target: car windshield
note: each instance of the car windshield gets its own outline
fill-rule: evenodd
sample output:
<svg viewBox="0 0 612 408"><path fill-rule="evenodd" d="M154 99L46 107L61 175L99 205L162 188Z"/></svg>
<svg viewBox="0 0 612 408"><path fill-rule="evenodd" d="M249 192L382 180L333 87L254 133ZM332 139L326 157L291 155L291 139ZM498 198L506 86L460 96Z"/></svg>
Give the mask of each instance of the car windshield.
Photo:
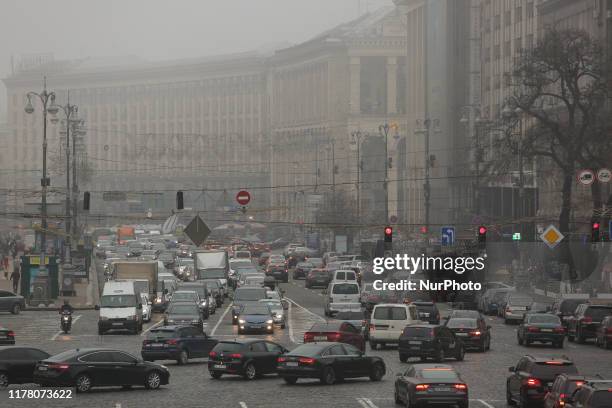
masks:
<svg viewBox="0 0 612 408"><path fill-rule="evenodd" d="M349 312L341 311L343 312L338 312L335 316L336 321L337 320L360 320L364 319L364 317L363 312Z"/></svg>
<svg viewBox="0 0 612 408"><path fill-rule="evenodd" d="M596 307L590 306L585 312L585 316L590 317L594 320L596 321L600 321L604 318L609 315L612 315L612 307Z"/></svg>
<svg viewBox="0 0 612 408"><path fill-rule="evenodd" d="M420 377L427 380L446 380L455 382L460 380L457 373L451 369L443 368L434 368L432 369L422 369L420 372Z"/></svg>
<svg viewBox="0 0 612 408"><path fill-rule="evenodd" d="M210 269L202 269L197 271L198 279L225 279L226 277L226 271L223 269L218 269L212 268Z"/></svg>
<svg viewBox="0 0 612 408"><path fill-rule="evenodd" d="M476 319L468 318L451 318L448 322L446 326L449 328L466 328L470 329L478 327Z"/></svg>
<svg viewBox="0 0 612 408"><path fill-rule="evenodd" d="M539 315L528 315L528 316L527 320L529 324L539 324L537 323L546 324L561 324L560 320L557 316L548 314L543 314Z"/></svg>
<svg viewBox="0 0 612 408"><path fill-rule="evenodd" d="M218 353L221 352L227 353L240 351L243 349L244 345L240 343L230 342L219 342L212 350Z"/></svg>
<svg viewBox="0 0 612 408"><path fill-rule="evenodd" d="M342 294L344 295L357 294L359 293L359 289L357 284L351 284L345 283L347 284L336 284L333 286L332 293L335 294Z"/></svg>
<svg viewBox="0 0 612 408"><path fill-rule="evenodd" d="M257 301L261 299L266 299L266 290L263 288L240 288L235 291L234 301Z"/></svg>
<svg viewBox="0 0 612 408"><path fill-rule="evenodd" d="M196 297L194 292L175 292L172 297L173 302L174 301L182 301L186 300L189 301L193 301L197 298Z"/></svg>
<svg viewBox="0 0 612 408"><path fill-rule="evenodd" d="M198 310L197 306L189 304L171 304L168 309L167 313L172 314L195 315L199 313Z"/></svg>
<svg viewBox="0 0 612 408"><path fill-rule="evenodd" d="M538 378L550 380L554 379L556 375L563 373L572 374L577 374L578 372L576 368L573 364L559 364L547 362L543 362L541 363L537 363L533 369L532 374Z"/></svg>
<svg viewBox="0 0 612 408"><path fill-rule="evenodd" d="M285 355L298 356L313 357L319 355L324 346L314 343L307 343L297 347Z"/></svg>
<svg viewBox="0 0 612 408"><path fill-rule="evenodd" d="M405 307L398 307L376 306L373 316L373 319L384 320L406 320L407 318L406 311Z"/></svg>
<svg viewBox="0 0 612 408"><path fill-rule="evenodd" d="M172 338L176 336L174 330L160 329L153 329L148 333L146 338L149 339L168 339Z"/></svg>
<svg viewBox="0 0 612 408"><path fill-rule="evenodd" d="M259 300L259 302L266 305L271 309L278 309L282 308L282 305L280 301L272 300Z"/></svg>
<svg viewBox="0 0 612 408"><path fill-rule="evenodd" d="M560 312L564 314L565 315L571 314L576 310L577 306L585 302L584 299L567 299L562 302L562 303L560 307Z"/></svg>
<svg viewBox="0 0 612 408"><path fill-rule="evenodd" d="M428 338L432 336L433 334L433 330L432 328L424 327L406 327L403 332L403 335L407 337L419 337Z"/></svg>
<svg viewBox="0 0 612 408"><path fill-rule="evenodd" d="M113 308L132 307L136 306L136 297L133 295L103 295L101 298L101 307L108 308Z"/></svg>

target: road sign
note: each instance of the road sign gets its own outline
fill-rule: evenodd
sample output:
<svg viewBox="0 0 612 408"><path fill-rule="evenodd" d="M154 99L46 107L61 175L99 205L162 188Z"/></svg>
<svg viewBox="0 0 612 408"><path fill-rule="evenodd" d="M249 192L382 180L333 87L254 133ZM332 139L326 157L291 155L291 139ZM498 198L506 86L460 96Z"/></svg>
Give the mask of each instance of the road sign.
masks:
<svg viewBox="0 0 612 408"><path fill-rule="evenodd" d="M546 243L549 248L552 249L557 246L557 244L563 240L564 236L554 225L549 225L543 232L540 237L544 243Z"/></svg>
<svg viewBox="0 0 612 408"><path fill-rule="evenodd" d="M446 226L441 228L441 244L446 246L453 245L455 240L455 227Z"/></svg>
<svg viewBox="0 0 612 408"><path fill-rule="evenodd" d="M209 235L211 231L201 218L197 214L183 231L192 241L196 246L200 246L206 239Z"/></svg>
<svg viewBox="0 0 612 408"><path fill-rule="evenodd" d="M398 222L398 217L395 215L391 215L389 219L389 223L392 223L393 224Z"/></svg>
<svg viewBox="0 0 612 408"><path fill-rule="evenodd" d="M247 205L250 201L251 197L249 192L245 190L240 190L236 196L236 200L239 204L243 206Z"/></svg>
<svg viewBox="0 0 612 408"><path fill-rule="evenodd" d="M583 169L578 172L577 179L580 183L587 186L593 183L595 179L595 175L593 171L589 169Z"/></svg>
<svg viewBox="0 0 612 408"><path fill-rule="evenodd" d="M606 168L602 168L598 170L597 175L597 180L602 183L607 183L611 181L612 177L612 172L610 169Z"/></svg>
<svg viewBox="0 0 612 408"><path fill-rule="evenodd" d="M178 216L177 214L173 214L166 220L162 226L162 233L164 234L168 234L173 233L175 229L178 222Z"/></svg>

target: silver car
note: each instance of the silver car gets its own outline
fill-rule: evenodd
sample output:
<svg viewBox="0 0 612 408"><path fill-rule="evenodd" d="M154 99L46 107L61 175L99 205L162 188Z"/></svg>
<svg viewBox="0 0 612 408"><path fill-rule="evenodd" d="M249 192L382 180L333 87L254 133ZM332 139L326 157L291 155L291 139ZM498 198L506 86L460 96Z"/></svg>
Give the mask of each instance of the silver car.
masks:
<svg viewBox="0 0 612 408"><path fill-rule="evenodd" d="M285 309L282 302L276 299L262 299L258 302L268 305L273 317L273 321L275 325L279 325L283 330L286 326L286 318Z"/></svg>

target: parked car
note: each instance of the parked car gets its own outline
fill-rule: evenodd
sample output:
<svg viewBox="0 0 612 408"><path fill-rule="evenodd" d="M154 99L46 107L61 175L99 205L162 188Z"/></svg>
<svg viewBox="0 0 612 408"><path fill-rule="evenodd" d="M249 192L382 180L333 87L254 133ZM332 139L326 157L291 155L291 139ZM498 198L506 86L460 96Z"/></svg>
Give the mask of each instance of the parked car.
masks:
<svg viewBox="0 0 612 408"><path fill-rule="evenodd" d="M367 356L362 352L352 345L334 342L319 342L303 344L297 347L292 351L284 354L278 358L278 372L287 384L293 385L301 378L312 378L319 379L322 384L331 385L341 380L349 378L369 377L371 381L380 381L386 373L386 367L382 358L375 356Z"/></svg>
<svg viewBox="0 0 612 408"><path fill-rule="evenodd" d="M434 302L420 301L415 301L411 302L417 307L418 316L421 321L427 322L431 324L440 324L440 313L435 303Z"/></svg>
<svg viewBox="0 0 612 408"><path fill-rule="evenodd" d="M142 344L141 353L142 358L146 361L165 360L176 360L179 365L186 364L190 358L204 358L208 357L209 353L218 342L193 326L183 326L176 325L159 327L150 330Z"/></svg>
<svg viewBox="0 0 612 408"><path fill-rule="evenodd" d="M562 348L565 337L565 329L562 325L561 320L556 316L551 314L537 313L528 313L517 329L517 340L519 345L523 345L530 346L533 342L550 343L555 347Z"/></svg>
<svg viewBox="0 0 612 408"><path fill-rule="evenodd" d="M325 323L315 323L309 330L304 333L304 343L317 342L339 342L353 345L355 347L361 351L365 351L365 339L359 328L348 322L338 321L329 321Z"/></svg>
<svg viewBox="0 0 612 408"><path fill-rule="evenodd" d="M259 339L236 339L232 341L222 341L217 344L209 354L208 369L210 374L213 379L219 379L225 374L239 375L248 380L253 380L266 374L273 374L277 372L277 358L289 350L276 343Z"/></svg>
<svg viewBox="0 0 612 408"><path fill-rule="evenodd" d="M410 407L429 405L457 406L460 408L468 408L469 404L468 387L452 366L439 364L417 364L409 366L406 371L398 376L395 382L394 398L396 403Z"/></svg>
<svg viewBox="0 0 612 408"><path fill-rule="evenodd" d="M575 338L578 343L584 343L587 339L596 337L596 330L606 316L612 315L612 305L598 305L583 303L578 306L573 316L568 319L568 331L567 335L569 341L574 341Z"/></svg>
<svg viewBox="0 0 612 408"><path fill-rule="evenodd" d="M405 362L412 357L419 357L423 362L428 358L432 358L438 363L442 362L449 357L461 361L464 359L465 349L462 341L446 326L422 324L414 324L416 325L406 326L399 339L399 346L398 348L400 361Z"/></svg>
<svg viewBox="0 0 612 408"><path fill-rule="evenodd" d="M0 311L7 311L13 314L19 314L22 309L23 311L26 307L24 297L9 291L0 290Z"/></svg>
<svg viewBox="0 0 612 408"><path fill-rule="evenodd" d="M125 351L106 349L83 348L68 350L38 362L35 367L33 377L34 382L44 387L52 386L67 387L75 387L77 392L88 392L94 387L120 386L127 388L134 386L143 386L148 389L157 389L161 385L169 384L170 373L167 368L158 364L141 360ZM115 367L112 371L109 366Z"/></svg>
<svg viewBox="0 0 612 408"><path fill-rule="evenodd" d="M491 333L490 326L488 325L483 317L474 318L468 317L453 317L448 320L445 325L448 328L462 341L466 349L470 348L474 348L479 351L484 352L490 349L491 339Z"/></svg>
<svg viewBox="0 0 612 408"><path fill-rule="evenodd" d="M4 388L11 384L21 384L34 382L33 377L34 369L38 361L46 359L51 356L46 352L37 348L25 347L0 347L0 389Z"/></svg>
<svg viewBox="0 0 612 408"><path fill-rule="evenodd" d="M556 376L563 373L570 374L578 374L578 370L572 361L564 358L554 358L526 355L520 359L516 366L509 367L510 375L507 380L506 391L506 397L508 405L513 405L516 403L523 407L536 404L540 406L543 402L547 392L549 392Z"/></svg>
<svg viewBox="0 0 612 408"><path fill-rule="evenodd" d="M14 345L15 343L15 333L13 330L6 328L0 326L0 345Z"/></svg>
<svg viewBox="0 0 612 408"><path fill-rule="evenodd" d="M596 344L604 349L608 349L612 348L612 316L608 316L603 319L601 323L598 327L596 331Z"/></svg>
<svg viewBox="0 0 612 408"><path fill-rule="evenodd" d="M305 281L305 288L323 287L327 287L330 281L328 272L324 269L311 269L306 276Z"/></svg>
<svg viewBox="0 0 612 408"><path fill-rule="evenodd" d="M585 377L580 375L567 374L564 373L557 375L551 387L549 392L545 395L543 403L543 408L563 408L565 407L574 391L585 383Z"/></svg>
<svg viewBox="0 0 612 408"><path fill-rule="evenodd" d="M370 349L375 350L379 344L383 347L388 344L395 344L399 343L400 335L406 326L421 323L418 317L417 307L413 304L406 305L404 304L390 304L384 303L375 306L370 319L369 330L370 328L369 337Z"/></svg>

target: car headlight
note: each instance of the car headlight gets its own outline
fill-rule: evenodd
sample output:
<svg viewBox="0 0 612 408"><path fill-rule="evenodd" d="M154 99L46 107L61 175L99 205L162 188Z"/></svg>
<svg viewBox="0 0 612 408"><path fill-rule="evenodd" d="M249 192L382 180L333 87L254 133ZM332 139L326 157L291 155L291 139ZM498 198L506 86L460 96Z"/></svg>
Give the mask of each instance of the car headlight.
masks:
<svg viewBox="0 0 612 408"><path fill-rule="evenodd" d="M162 299L160 298L156 298L155 301L155 303L162 303Z"/></svg>
<svg viewBox="0 0 612 408"><path fill-rule="evenodd" d="M199 322L200 321L195 319L190 322L193 324L198 324Z"/></svg>
<svg viewBox="0 0 612 408"><path fill-rule="evenodd" d="M271 319L269 320L268 321L267 319L266 324L272 324L273 322L273 320Z"/></svg>
<svg viewBox="0 0 612 408"><path fill-rule="evenodd" d="M239 323L241 324L245 324L247 322L243 319L239 319Z"/></svg>
<svg viewBox="0 0 612 408"><path fill-rule="evenodd" d="M174 320L172 319L167 319L166 322L168 324L173 324L174 322Z"/></svg>

